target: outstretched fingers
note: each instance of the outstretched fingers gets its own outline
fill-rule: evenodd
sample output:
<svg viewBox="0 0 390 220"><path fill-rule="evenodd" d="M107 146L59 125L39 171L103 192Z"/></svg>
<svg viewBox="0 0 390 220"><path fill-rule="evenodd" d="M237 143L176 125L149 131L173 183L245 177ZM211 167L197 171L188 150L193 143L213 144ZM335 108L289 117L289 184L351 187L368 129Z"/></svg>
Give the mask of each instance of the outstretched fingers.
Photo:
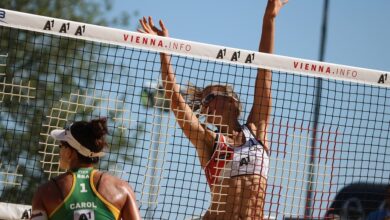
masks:
<svg viewBox="0 0 390 220"><path fill-rule="evenodd" d="M146 21L146 19L144 16L143 18L139 20L140 26L141 24L142 29L138 29L140 32L145 33L149 33L149 29L150 30Z"/></svg>
<svg viewBox="0 0 390 220"><path fill-rule="evenodd" d="M161 29L161 33L162 31L161 35L164 36L168 37L169 35L168 29L166 27L162 20L159 20L159 22Z"/></svg>
<svg viewBox="0 0 390 220"><path fill-rule="evenodd" d="M168 36L168 31L165 26L161 19L159 22L161 29L155 26L154 22L151 16L148 16L148 18L144 17L141 19L139 21L142 28L140 28L139 27L138 32L142 33L146 33L151 34L162 36Z"/></svg>
<svg viewBox="0 0 390 220"><path fill-rule="evenodd" d="M167 30L165 26L165 25L161 19L159 20L159 24L163 31Z"/></svg>
<svg viewBox="0 0 390 220"><path fill-rule="evenodd" d="M149 25L152 30L157 33L159 32L159 29L156 27L155 26L153 20L151 16L149 16L148 19Z"/></svg>

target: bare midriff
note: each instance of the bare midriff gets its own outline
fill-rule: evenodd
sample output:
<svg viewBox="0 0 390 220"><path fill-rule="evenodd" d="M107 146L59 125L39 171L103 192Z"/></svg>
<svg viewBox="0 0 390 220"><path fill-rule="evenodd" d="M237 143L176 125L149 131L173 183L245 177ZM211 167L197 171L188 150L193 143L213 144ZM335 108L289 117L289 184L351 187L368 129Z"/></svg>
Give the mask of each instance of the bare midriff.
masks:
<svg viewBox="0 0 390 220"><path fill-rule="evenodd" d="M252 220L263 219L263 213L266 185L266 178L259 175L243 175L229 178L225 178L217 183L211 186L212 201L210 206L203 218L204 219L219 219L223 220L230 219L238 220L239 219Z"/></svg>

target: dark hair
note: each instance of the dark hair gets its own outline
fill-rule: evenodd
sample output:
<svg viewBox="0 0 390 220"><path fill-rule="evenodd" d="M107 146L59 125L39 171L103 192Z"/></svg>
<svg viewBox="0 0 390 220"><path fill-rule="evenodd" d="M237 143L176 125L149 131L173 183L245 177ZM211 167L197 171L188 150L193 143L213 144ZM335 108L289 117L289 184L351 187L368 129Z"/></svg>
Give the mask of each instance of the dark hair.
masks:
<svg viewBox="0 0 390 220"><path fill-rule="evenodd" d="M108 134L107 123L107 118L98 118L100 119L95 119L88 122L86 121L78 121L73 123L70 128L72 135L79 143L93 152L102 152L103 148L107 147L107 143L105 139L105 135ZM78 153L78 156L81 161L89 163L97 163L100 159L97 157L92 158L86 157Z"/></svg>

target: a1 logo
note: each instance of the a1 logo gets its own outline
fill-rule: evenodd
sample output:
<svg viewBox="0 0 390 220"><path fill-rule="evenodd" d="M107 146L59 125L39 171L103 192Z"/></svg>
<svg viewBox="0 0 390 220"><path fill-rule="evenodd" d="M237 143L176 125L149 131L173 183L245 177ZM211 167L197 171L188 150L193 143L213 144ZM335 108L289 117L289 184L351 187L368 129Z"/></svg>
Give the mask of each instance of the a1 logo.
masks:
<svg viewBox="0 0 390 220"><path fill-rule="evenodd" d="M95 220L95 218L94 211L92 210L87 209L83 209L81 210L76 210L74 211L73 220Z"/></svg>

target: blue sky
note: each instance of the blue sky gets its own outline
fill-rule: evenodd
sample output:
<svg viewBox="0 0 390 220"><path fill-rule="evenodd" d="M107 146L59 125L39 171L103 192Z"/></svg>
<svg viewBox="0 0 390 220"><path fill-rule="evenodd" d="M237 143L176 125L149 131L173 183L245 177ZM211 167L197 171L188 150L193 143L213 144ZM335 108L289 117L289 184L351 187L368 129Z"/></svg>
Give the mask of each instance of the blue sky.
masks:
<svg viewBox="0 0 390 220"><path fill-rule="evenodd" d="M115 12L126 11L130 12L137 10L140 16L152 16L156 19L163 19L170 32L170 37L249 50L257 50L261 27L262 17L267 0L249 0L243 1L223 0L200 0L194 1L172 0L157 1L149 0L136 1L126 0L114 0L113 3ZM381 70L390 71L390 30L388 22L390 18L390 0L329 0L329 13L327 43L325 61L341 64ZM318 0L290 0L281 12L277 20L275 48L275 54L317 60L319 56L320 34L324 1ZM136 21L134 19L130 28L134 31L136 26Z"/></svg>

